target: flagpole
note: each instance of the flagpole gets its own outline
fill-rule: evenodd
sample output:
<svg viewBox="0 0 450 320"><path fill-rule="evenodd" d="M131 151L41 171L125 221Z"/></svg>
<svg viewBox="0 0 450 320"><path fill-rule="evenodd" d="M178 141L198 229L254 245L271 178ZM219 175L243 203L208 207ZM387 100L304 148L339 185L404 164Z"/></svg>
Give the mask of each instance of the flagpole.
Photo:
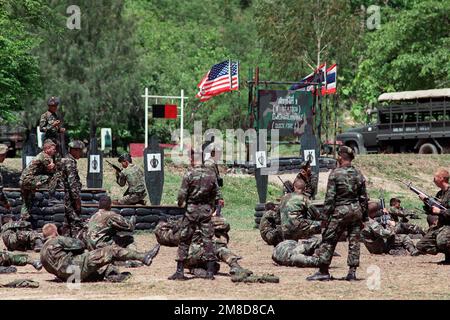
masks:
<svg viewBox="0 0 450 320"><path fill-rule="evenodd" d="M231 90L233 86L232 83L231 63L231 59L228 59L229 64L228 66L230 86L230 90Z"/></svg>

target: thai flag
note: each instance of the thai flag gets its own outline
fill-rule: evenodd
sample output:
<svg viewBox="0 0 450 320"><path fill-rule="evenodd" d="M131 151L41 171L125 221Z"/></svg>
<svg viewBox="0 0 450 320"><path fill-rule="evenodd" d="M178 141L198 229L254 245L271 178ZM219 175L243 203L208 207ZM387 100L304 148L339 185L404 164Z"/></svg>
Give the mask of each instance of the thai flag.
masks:
<svg viewBox="0 0 450 320"><path fill-rule="evenodd" d="M337 65L335 64L326 70L326 87L325 94L334 94L336 93L337 73Z"/></svg>
<svg viewBox="0 0 450 320"><path fill-rule="evenodd" d="M325 63L321 65L312 73L300 80L299 83L295 84L290 87L290 91L291 90L314 91L314 85L308 85L308 83L315 82L322 82L322 93L326 92L325 91L326 85L327 76L326 78L326 63Z"/></svg>

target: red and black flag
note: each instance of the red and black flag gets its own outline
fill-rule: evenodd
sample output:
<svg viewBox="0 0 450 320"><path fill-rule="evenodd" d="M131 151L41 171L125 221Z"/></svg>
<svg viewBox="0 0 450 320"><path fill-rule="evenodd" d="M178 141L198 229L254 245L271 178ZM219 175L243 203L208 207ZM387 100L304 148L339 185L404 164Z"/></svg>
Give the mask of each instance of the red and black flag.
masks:
<svg viewBox="0 0 450 320"><path fill-rule="evenodd" d="M177 117L177 105L167 104L155 104L153 105L152 106L152 112L153 118L157 118L176 119Z"/></svg>

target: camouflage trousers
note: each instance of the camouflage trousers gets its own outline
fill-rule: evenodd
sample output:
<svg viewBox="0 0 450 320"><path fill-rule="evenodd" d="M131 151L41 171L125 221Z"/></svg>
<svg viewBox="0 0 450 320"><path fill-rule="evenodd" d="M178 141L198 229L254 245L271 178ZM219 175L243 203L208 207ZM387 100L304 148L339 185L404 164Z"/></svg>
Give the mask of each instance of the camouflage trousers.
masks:
<svg viewBox="0 0 450 320"><path fill-rule="evenodd" d="M441 253L450 254L450 226L442 226L440 227L431 227L421 240L416 244L417 248L421 253L425 254L429 254L436 255L437 253Z"/></svg>
<svg viewBox="0 0 450 320"><path fill-rule="evenodd" d="M320 246L321 242L321 237L312 237L312 238L298 242L294 240L286 240L280 243L275 247L273 251L272 256L273 261L280 265L284 266L305 267L315 267L319 266L319 260L317 256L313 256L315 250Z"/></svg>
<svg viewBox="0 0 450 320"><path fill-rule="evenodd" d="M30 177L25 178L24 180L20 180L21 195L23 203L21 209L21 220L27 221L30 217L30 214L34 198L34 195L37 189L46 186L53 191L56 189L58 182L61 178L59 173L54 175L41 175Z"/></svg>
<svg viewBox="0 0 450 320"><path fill-rule="evenodd" d="M25 251L34 249L35 244L36 240L41 240L43 243L43 236L36 231L28 230L19 230L15 231L11 230L6 230L8 231L2 233L2 238L4 243L6 247L9 251Z"/></svg>
<svg viewBox="0 0 450 320"><path fill-rule="evenodd" d="M191 269L198 268L207 269L207 264L208 260L206 260L204 248L200 244L196 243L192 243L189 249L189 253L187 258L184 262L184 267ZM225 263L232 268L233 262L237 261L242 258L235 254L225 245L220 243L214 242L214 252L216 256L217 260Z"/></svg>
<svg viewBox="0 0 450 320"><path fill-rule="evenodd" d="M177 261L184 261L188 256L189 248L196 230L200 231L201 242L204 250L204 256L206 261L216 261L216 257L214 253L214 249L212 240L214 235L213 225L211 221L212 210L212 206L208 204L188 204L187 209L180 226L180 241L178 247L178 252Z"/></svg>
<svg viewBox="0 0 450 320"><path fill-rule="evenodd" d="M142 200L144 200L146 195L145 191L141 193L130 193L126 192L122 198L118 200L118 203L122 205L133 205L138 203Z"/></svg>
<svg viewBox="0 0 450 320"><path fill-rule="evenodd" d="M7 267L12 265L17 266L24 266L32 262L31 258L26 254L15 254L5 251L0 250L0 266Z"/></svg>
<svg viewBox="0 0 450 320"><path fill-rule="evenodd" d="M333 214L329 218L327 227L322 234L322 243L319 249L318 255L321 266L322 265L330 266L335 248L343 232L348 231L348 250L347 265L350 267L359 267L360 249L360 237L362 221L362 211L359 204L351 204L349 205L336 206Z"/></svg>
<svg viewBox="0 0 450 320"><path fill-rule="evenodd" d="M287 223L282 224L281 229L282 227L283 236L284 240L293 240L306 239L316 234L320 234L321 230L321 222L313 220L300 218L290 218Z"/></svg>
<svg viewBox="0 0 450 320"><path fill-rule="evenodd" d="M99 270L106 266L111 264L116 261L120 261L137 260L143 262L146 253L141 253L136 251L123 248L116 245L111 245L91 251L72 257L68 262L68 264L61 266L61 269L56 272L55 276L62 280L66 280L70 277L79 277L81 282L101 280L104 275L99 273Z"/></svg>
<svg viewBox="0 0 450 320"><path fill-rule="evenodd" d="M66 190L64 194L64 198L65 216L65 224L70 225L77 225L81 223L80 220L80 216L81 212L76 212L75 207L76 207L76 203L70 196L69 192Z"/></svg>
<svg viewBox="0 0 450 320"><path fill-rule="evenodd" d="M404 234L396 235L391 237L386 240L381 237L373 240L368 240L364 239L364 243L368 251L372 254L384 254L382 253L388 254L392 250L404 249L411 253L416 250L414 243L410 237Z"/></svg>
<svg viewBox="0 0 450 320"><path fill-rule="evenodd" d="M395 233L398 234L420 234L424 235L425 233L421 227L413 224L401 222L400 222L396 224L395 229Z"/></svg>

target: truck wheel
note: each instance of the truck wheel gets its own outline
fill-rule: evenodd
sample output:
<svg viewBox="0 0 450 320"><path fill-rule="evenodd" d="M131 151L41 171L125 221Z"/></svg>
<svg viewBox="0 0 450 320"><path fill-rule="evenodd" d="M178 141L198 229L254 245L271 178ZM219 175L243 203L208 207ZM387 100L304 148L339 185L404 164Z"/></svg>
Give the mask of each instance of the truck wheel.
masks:
<svg viewBox="0 0 450 320"><path fill-rule="evenodd" d="M353 149L353 151L355 154L359 154L359 149L356 143L350 143L348 146Z"/></svg>
<svg viewBox="0 0 450 320"><path fill-rule="evenodd" d="M430 143L426 143L420 146L418 154L438 154L438 150L436 146L434 144Z"/></svg>

